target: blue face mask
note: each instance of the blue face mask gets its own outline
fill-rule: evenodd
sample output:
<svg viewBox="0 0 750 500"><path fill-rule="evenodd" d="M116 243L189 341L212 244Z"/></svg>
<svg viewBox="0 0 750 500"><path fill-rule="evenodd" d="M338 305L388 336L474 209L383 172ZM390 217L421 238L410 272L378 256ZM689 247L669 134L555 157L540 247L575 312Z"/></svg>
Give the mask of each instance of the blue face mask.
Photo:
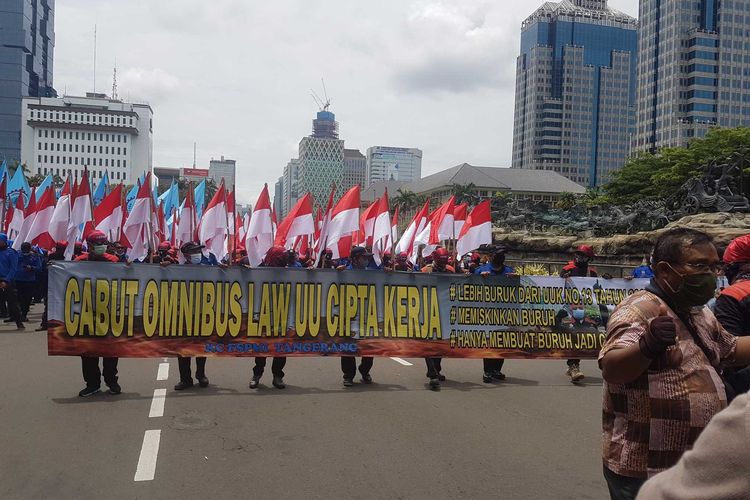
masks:
<svg viewBox="0 0 750 500"><path fill-rule="evenodd" d="M582 309L574 309L573 312L573 318L578 321L582 321L584 319L585 315L585 311Z"/></svg>
<svg viewBox="0 0 750 500"><path fill-rule="evenodd" d="M202 260L202 256L199 252L198 254L190 254L189 257L189 262L192 264L200 264Z"/></svg>

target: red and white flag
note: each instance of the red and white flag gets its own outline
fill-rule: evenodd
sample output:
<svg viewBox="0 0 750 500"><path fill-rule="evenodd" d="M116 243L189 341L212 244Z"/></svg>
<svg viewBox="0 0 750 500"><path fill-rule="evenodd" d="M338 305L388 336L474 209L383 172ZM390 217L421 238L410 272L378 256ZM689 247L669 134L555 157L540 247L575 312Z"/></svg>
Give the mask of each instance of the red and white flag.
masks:
<svg viewBox="0 0 750 500"><path fill-rule="evenodd" d="M377 265L381 265L383 257L386 251L391 249L386 247L388 241L391 236L392 230L387 191L386 189L383 195L378 202L375 210L372 237L372 244L373 258Z"/></svg>
<svg viewBox="0 0 750 500"><path fill-rule="evenodd" d="M129 243L127 254L132 261L142 260L148 256L150 243L151 227L151 205L153 201L150 186L150 173L147 173L144 183L140 185L138 191L135 201L129 214L123 225L123 233Z"/></svg>
<svg viewBox="0 0 750 500"><path fill-rule="evenodd" d="M19 194L16 201L15 207L11 207L6 216L6 221L5 223L7 230L8 239L14 239L22 227L25 216L25 208L22 194Z"/></svg>
<svg viewBox="0 0 750 500"><path fill-rule="evenodd" d="M314 258L314 267L317 267L325 251L329 237L330 228L330 224L332 216L334 199L336 188L335 183L332 187L326 207L325 214L319 207L315 224L314 247L313 246Z"/></svg>
<svg viewBox="0 0 750 500"><path fill-rule="evenodd" d="M485 200L477 205L468 216L461 232L458 237L456 248L459 259L460 258L478 248L483 244L492 244L492 233L491 210L490 200Z"/></svg>
<svg viewBox="0 0 750 500"><path fill-rule="evenodd" d="M274 231L271 207L267 184L266 184L260 194L253 211L252 217L250 217L245 239L245 246L248 258L248 264L252 267L256 267L260 265L269 249L273 246L274 240Z"/></svg>
<svg viewBox="0 0 750 500"><path fill-rule="evenodd" d="M466 220L468 211L468 203L463 203L455 206L454 213L454 238L457 238L460 233L463 226Z"/></svg>
<svg viewBox="0 0 750 500"><path fill-rule="evenodd" d="M163 207L163 203L164 202L160 201L157 208L156 206L153 210L153 217L152 226L154 233L155 238L155 242L159 243L163 241L167 240L167 227L166 218Z"/></svg>
<svg viewBox="0 0 750 500"><path fill-rule="evenodd" d="M199 229L199 239L209 252L214 254L217 260L221 262L228 255L227 238L228 226L227 203L227 195L223 180L221 184L203 213Z"/></svg>
<svg viewBox="0 0 750 500"><path fill-rule="evenodd" d="M325 248L332 251L333 259L345 258L349 256L353 241L352 235L359 232L360 217L359 213L360 209L360 186L357 184L344 194L332 210L330 223L327 231L328 233Z"/></svg>
<svg viewBox="0 0 750 500"><path fill-rule="evenodd" d="M236 213L235 202L235 193L233 189L232 191L227 191L226 200L227 224L228 222L227 235L227 245L228 253L233 251L236 245L235 239L236 235L237 227L235 213Z"/></svg>
<svg viewBox="0 0 750 500"><path fill-rule="evenodd" d="M105 233L110 241L116 241L119 237L123 221L122 198L123 187L122 183L102 199L102 200L94 209L94 220L96 229Z"/></svg>
<svg viewBox="0 0 750 500"><path fill-rule="evenodd" d="M314 234L314 226L312 198L309 192L300 198L286 217L280 224L276 233L275 241L274 245L289 248L293 246L296 240L296 236Z"/></svg>
<svg viewBox="0 0 750 500"><path fill-rule="evenodd" d="M174 238L177 246L185 243L197 240L196 235L196 209L195 205L192 185L190 185L187 191L182 210L179 215L179 220L176 225L176 233ZM182 256L181 252L177 254Z"/></svg>
<svg viewBox="0 0 750 500"><path fill-rule="evenodd" d="M71 199L71 210L68 228L66 237L68 244L65 253L66 260L70 260L73 254L76 240L81 236L81 228L88 222L93 220L91 192L88 175L88 171L84 170L83 176L74 193Z"/></svg>
<svg viewBox="0 0 750 500"><path fill-rule="evenodd" d="M456 238L454 223L455 196L451 196L450 199L435 211L431 225L429 244L439 245L443 240L452 239Z"/></svg>
<svg viewBox="0 0 750 500"><path fill-rule="evenodd" d="M412 255L416 236L422 232L427 224L427 220L429 207L429 200L427 200L422 208L417 212L397 243L394 251L397 255L403 253L407 253L407 255Z"/></svg>
<svg viewBox="0 0 750 500"><path fill-rule="evenodd" d="M71 192L70 179L68 177L61 191L60 197L57 201L52 218L49 224L49 232L52 238L56 241L64 240L67 236L67 230L69 225L70 215L70 198Z"/></svg>
<svg viewBox="0 0 750 500"><path fill-rule="evenodd" d="M392 249L396 244L399 239L398 234L399 210L400 206L397 206L394 212L393 217L391 223L391 235L387 245L387 249Z"/></svg>
<svg viewBox="0 0 750 500"><path fill-rule="evenodd" d="M54 188L49 188L44 191L41 198L36 202L36 214L27 234L25 240L48 250L54 247L55 241L51 236L49 232L50 225L55 209L55 192Z"/></svg>
<svg viewBox="0 0 750 500"><path fill-rule="evenodd" d="M28 205L26 207L23 221L13 242L12 248L17 251L20 250L21 245L28 240L29 231L36 216L36 188L33 187Z"/></svg>

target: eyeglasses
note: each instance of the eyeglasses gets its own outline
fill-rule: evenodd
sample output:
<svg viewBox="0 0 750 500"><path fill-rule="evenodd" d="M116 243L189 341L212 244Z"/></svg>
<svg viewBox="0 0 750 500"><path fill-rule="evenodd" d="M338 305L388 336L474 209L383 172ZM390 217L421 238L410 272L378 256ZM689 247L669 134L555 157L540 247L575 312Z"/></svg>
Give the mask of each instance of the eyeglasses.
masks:
<svg viewBox="0 0 750 500"><path fill-rule="evenodd" d="M712 264L698 263L679 263L685 266L696 272L701 273L711 272L715 274L722 270L723 266L719 263Z"/></svg>

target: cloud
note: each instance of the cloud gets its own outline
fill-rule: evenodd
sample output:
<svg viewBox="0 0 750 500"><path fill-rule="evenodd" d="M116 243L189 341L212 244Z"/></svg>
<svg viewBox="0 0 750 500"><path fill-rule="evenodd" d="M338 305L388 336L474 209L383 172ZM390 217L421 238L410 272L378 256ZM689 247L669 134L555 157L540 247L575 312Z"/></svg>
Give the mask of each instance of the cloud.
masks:
<svg viewBox="0 0 750 500"><path fill-rule="evenodd" d="M160 68L148 68L131 67L122 69L119 76L118 87L121 95L129 94L132 99L137 99L146 100L151 103L159 103L164 101L174 94L181 85L181 79Z"/></svg>

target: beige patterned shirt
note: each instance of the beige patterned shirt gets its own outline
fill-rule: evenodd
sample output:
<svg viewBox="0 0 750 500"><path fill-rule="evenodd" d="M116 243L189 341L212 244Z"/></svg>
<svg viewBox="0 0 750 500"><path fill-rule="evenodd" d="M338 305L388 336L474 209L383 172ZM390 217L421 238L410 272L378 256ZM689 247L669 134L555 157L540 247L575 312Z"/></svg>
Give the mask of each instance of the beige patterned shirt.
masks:
<svg viewBox="0 0 750 500"><path fill-rule="evenodd" d="M646 478L676 464L683 453L691 447L702 430L713 416L727 406L724 384L715 368L735 356L736 338L724 330L708 307L694 308L690 315L696 331L709 352L710 360L695 342L689 330L658 296L645 290L636 293L624 300L613 313L608 323L607 338L599 355L599 362L610 351L636 344L648 327L649 320L659 315L660 310L666 309L677 325L677 345L669 349L680 349L682 361L674 366L669 366L669 357L663 356L655 360L646 372L630 383L618 384L604 383L603 406L603 464L614 473L629 477Z"/></svg>

